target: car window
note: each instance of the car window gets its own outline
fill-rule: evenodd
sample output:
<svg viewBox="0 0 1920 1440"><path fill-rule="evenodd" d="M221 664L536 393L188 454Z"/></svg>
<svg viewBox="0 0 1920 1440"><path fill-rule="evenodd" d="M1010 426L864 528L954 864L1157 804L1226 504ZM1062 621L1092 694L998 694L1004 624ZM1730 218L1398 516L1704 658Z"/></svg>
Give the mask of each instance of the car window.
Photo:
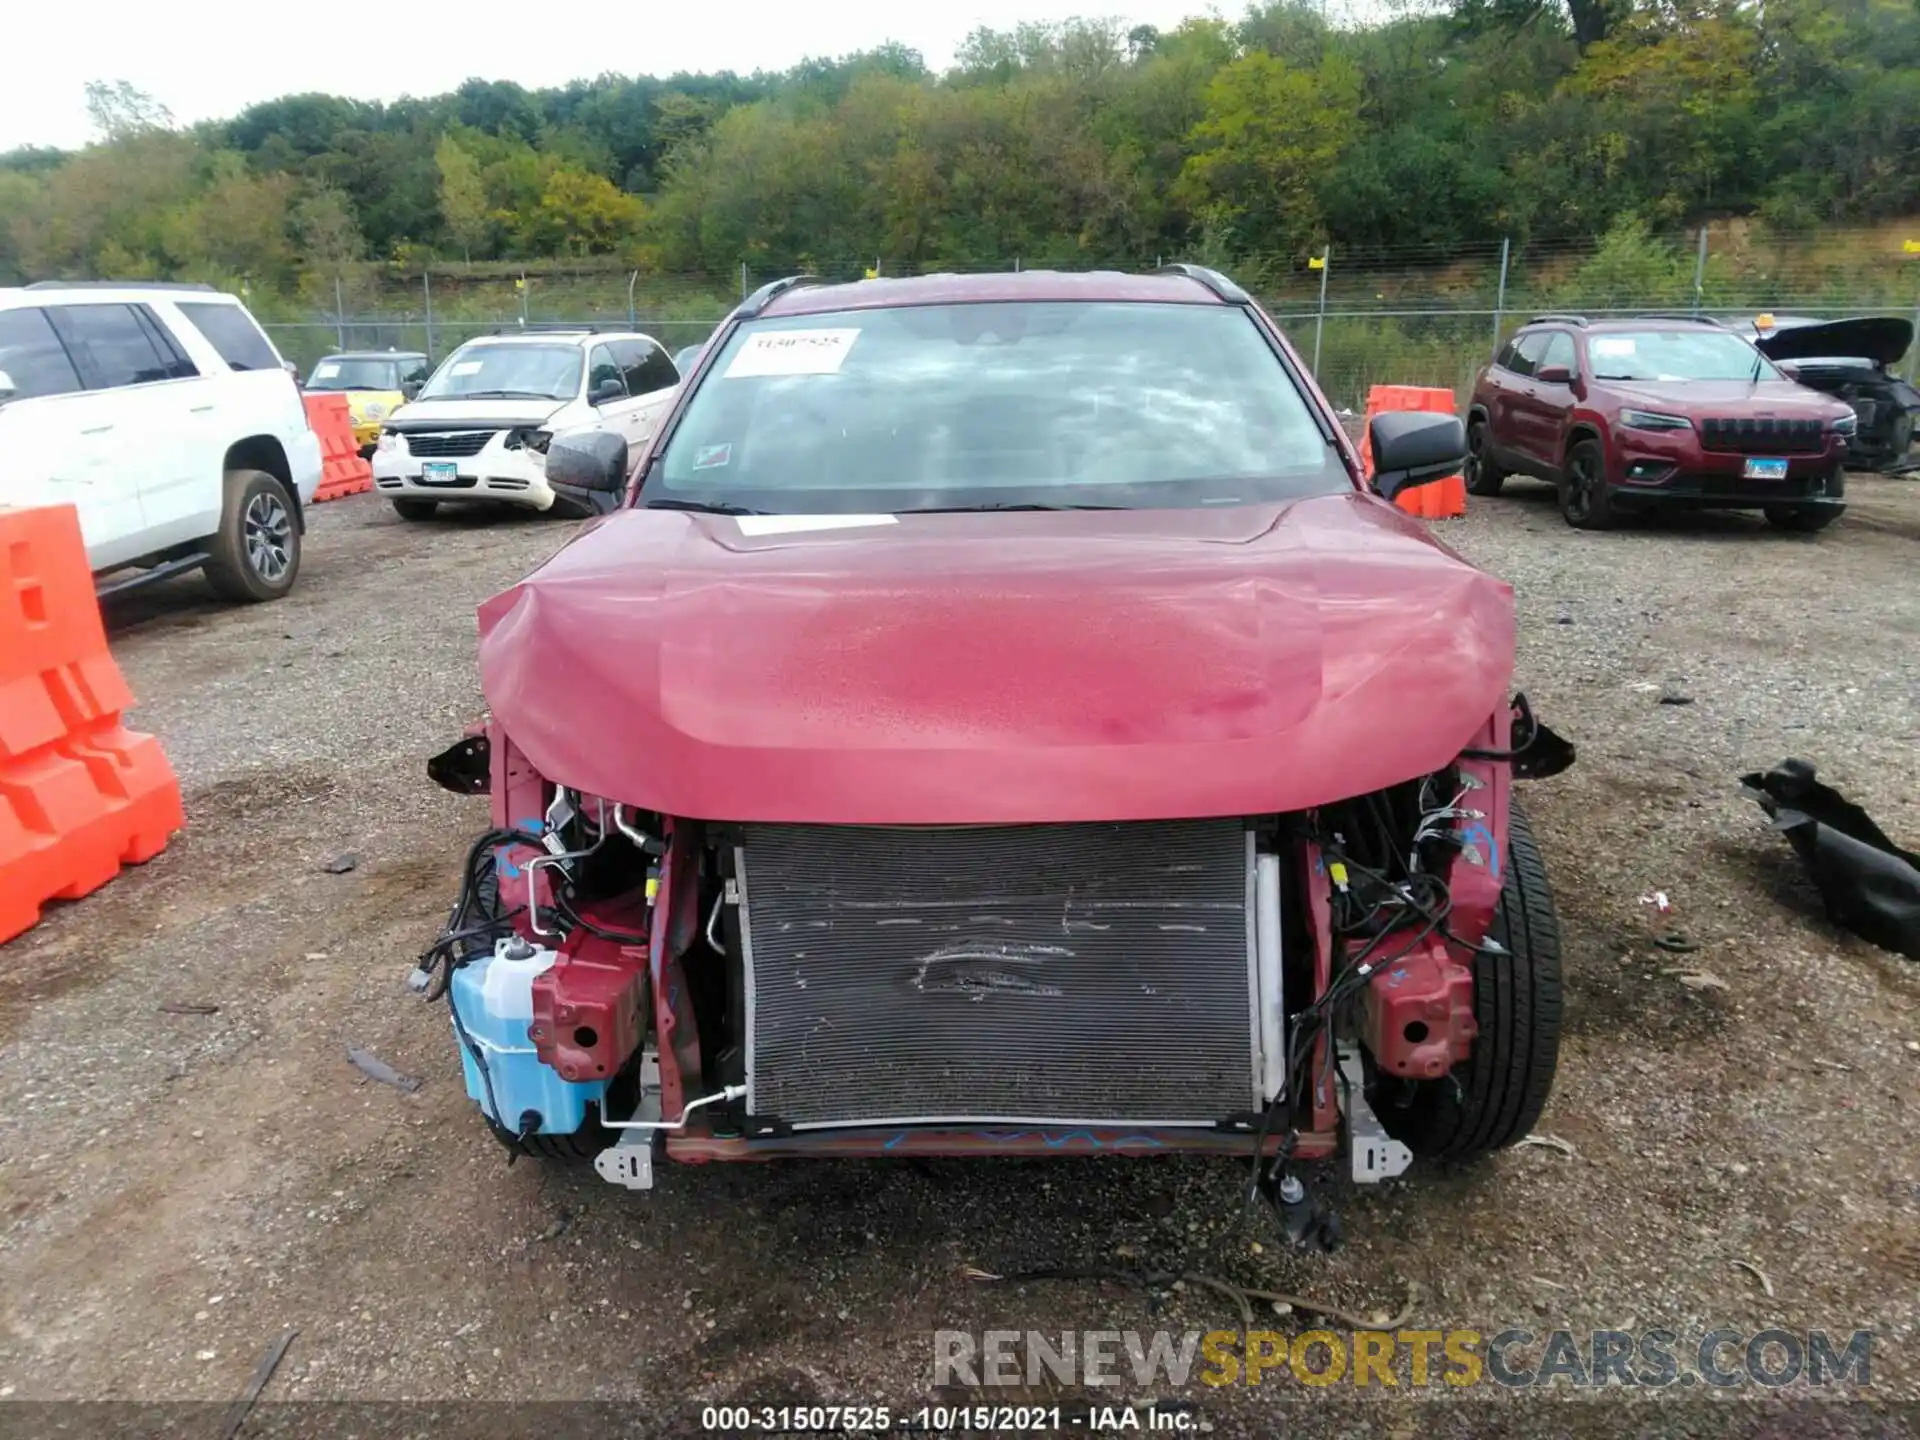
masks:
<svg viewBox="0 0 1920 1440"><path fill-rule="evenodd" d="M680 375L672 360L658 344L646 340L612 341L616 356L621 364L627 389L631 395L640 396L670 388L679 383Z"/></svg>
<svg viewBox="0 0 1920 1440"><path fill-rule="evenodd" d="M1681 330L1614 331L1593 335L1587 340L1591 369L1595 379L1664 382L1780 379L1780 373L1750 343L1730 332L1702 327Z"/></svg>
<svg viewBox="0 0 1920 1440"><path fill-rule="evenodd" d="M382 357L333 356L322 360L315 367L305 386L308 391L390 391L398 388L395 362Z"/></svg>
<svg viewBox="0 0 1920 1440"><path fill-rule="evenodd" d="M178 302L178 308L235 372L279 369L280 361L270 343L246 310L236 304L212 302Z"/></svg>
<svg viewBox="0 0 1920 1440"><path fill-rule="evenodd" d="M171 358L163 357L132 306L121 304L48 306L48 318L73 359L88 389L99 390L146 384L171 378Z"/></svg>
<svg viewBox="0 0 1920 1440"><path fill-rule="evenodd" d="M194 378L200 374L198 367L178 344L177 340L151 308L145 304L131 307L162 361L167 373L167 378Z"/></svg>
<svg viewBox="0 0 1920 1440"><path fill-rule="evenodd" d="M579 345L559 343L492 343L480 340L457 349L433 374L421 392L421 399L514 399L568 401L579 396L583 358Z"/></svg>
<svg viewBox="0 0 1920 1440"><path fill-rule="evenodd" d="M424 357L416 357L405 364L401 378L403 384L424 383L429 374L429 367Z"/></svg>
<svg viewBox="0 0 1920 1440"><path fill-rule="evenodd" d="M722 503L777 513L840 513L1008 507L1195 507L1350 492L1353 485L1328 434L1255 320L1238 307L1134 302L1002 302L904 307L757 320L737 328L706 368L657 466L651 466L640 502Z"/></svg>
<svg viewBox="0 0 1920 1440"><path fill-rule="evenodd" d="M603 344L592 347L588 360L587 393L590 399L597 393L602 385L610 381L619 385L622 396L628 393L624 372L610 345Z"/></svg>
<svg viewBox="0 0 1920 1440"><path fill-rule="evenodd" d="M21 399L75 393L85 388L69 356L41 308L0 309L0 369L11 383L12 393L0 399Z"/></svg>
<svg viewBox="0 0 1920 1440"><path fill-rule="evenodd" d="M1516 337L1510 348L1511 352L1504 367L1517 375L1531 376L1535 373L1548 341L1548 332L1533 332Z"/></svg>
<svg viewBox="0 0 1920 1440"><path fill-rule="evenodd" d="M1562 366L1571 373L1578 371L1574 346L1571 336L1564 332L1553 332L1538 365L1537 369L1544 369L1550 366Z"/></svg>

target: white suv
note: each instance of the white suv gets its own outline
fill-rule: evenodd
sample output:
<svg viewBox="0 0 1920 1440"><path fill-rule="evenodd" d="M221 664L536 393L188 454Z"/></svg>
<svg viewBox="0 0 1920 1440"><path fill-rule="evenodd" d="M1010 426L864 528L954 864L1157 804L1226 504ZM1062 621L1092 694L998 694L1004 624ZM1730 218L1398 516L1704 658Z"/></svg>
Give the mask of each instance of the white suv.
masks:
<svg viewBox="0 0 1920 1440"><path fill-rule="evenodd" d="M0 290L0 505L74 504L101 595L199 567L221 596L240 601L274 600L291 590L298 571L304 512L321 480L322 452L283 360L240 301L203 285L41 283Z"/></svg>
<svg viewBox="0 0 1920 1440"><path fill-rule="evenodd" d="M413 401L395 410L386 420L372 461L376 485L405 520L425 520L444 502L491 502L577 516L592 513L578 498L556 492L546 479L545 450L555 435L586 430L609 430L634 445L649 436L667 409L680 376L667 352L653 338L635 332L548 328L469 340L446 358Z"/></svg>

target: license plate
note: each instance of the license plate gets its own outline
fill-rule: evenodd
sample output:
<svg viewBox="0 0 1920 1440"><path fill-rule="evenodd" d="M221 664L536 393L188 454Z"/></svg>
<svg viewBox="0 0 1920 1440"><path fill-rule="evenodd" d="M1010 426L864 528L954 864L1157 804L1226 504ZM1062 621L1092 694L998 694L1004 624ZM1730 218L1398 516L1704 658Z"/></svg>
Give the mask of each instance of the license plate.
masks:
<svg viewBox="0 0 1920 1440"><path fill-rule="evenodd" d="M1744 478L1758 480L1785 480L1788 475L1788 461L1784 458L1750 458L1744 463Z"/></svg>
<svg viewBox="0 0 1920 1440"><path fill-rule="evenodd" d="M458 478L457 467L453 462L438 462L428 461L422 463L420 482L429 485L450 485L456 483Z"/></svg>

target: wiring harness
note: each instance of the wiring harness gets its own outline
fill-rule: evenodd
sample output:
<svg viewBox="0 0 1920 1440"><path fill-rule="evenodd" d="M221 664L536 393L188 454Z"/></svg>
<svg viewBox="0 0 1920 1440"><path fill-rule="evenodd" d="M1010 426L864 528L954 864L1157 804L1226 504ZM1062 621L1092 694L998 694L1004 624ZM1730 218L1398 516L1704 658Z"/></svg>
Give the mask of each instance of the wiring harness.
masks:
<svg viewBox="0 0 1920 1440"><path fill-rule="evenodd" d="M1454 904L1442 872L1460 846L1455 823L1485 817L1469 800L1478 783L1447 771L1392 792L1376 792L1311 815L1309 832L1320 853L1331 889L1330 910L1334 972L1324 993L1293 1015L1287 1031L1283 1092L1268 1105L1254 1149L1247 1203L1285 1174L1299 1137L1299 1108L1311 1093L1308 1082L1316 1047L1323 1040L1324 1081L1345 1086L1335 1060L1335 1041L1349 1012L1375 974L1416 951L1435 935L1473 954L1489 947L1462 939L1446 927ZM1294 1110L1296 1119L1269 1165L1261 1163L1281 1109ZM1455 792L1443 802L1443 779Z"/></svg>

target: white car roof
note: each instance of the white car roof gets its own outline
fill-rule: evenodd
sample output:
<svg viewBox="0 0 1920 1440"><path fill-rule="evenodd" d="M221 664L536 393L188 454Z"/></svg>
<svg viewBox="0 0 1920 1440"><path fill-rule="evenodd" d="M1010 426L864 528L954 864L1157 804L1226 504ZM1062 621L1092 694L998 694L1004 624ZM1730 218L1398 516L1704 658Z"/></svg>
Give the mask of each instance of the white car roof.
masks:
<svg viewBox="0 0 1920 1440"><path fill-rule="evenodd" d="M457 347L461 349L480 344L521 344L526 343L571 344L583 347L612 340L640 340L658 344L652 337L640 332L598 331L557 329L544 331L530 330L472 337Z"/></svg>
<svg viewBox="0 0 1920 1440"><path fill-rule="evenodd" d="M221 303L242 306L239 297L207 287L186 284L78 282L69 284L44 283L23 287L0 287L0 310L40 305L81 303L136 304L161 299L189 303Z"/></svg>

